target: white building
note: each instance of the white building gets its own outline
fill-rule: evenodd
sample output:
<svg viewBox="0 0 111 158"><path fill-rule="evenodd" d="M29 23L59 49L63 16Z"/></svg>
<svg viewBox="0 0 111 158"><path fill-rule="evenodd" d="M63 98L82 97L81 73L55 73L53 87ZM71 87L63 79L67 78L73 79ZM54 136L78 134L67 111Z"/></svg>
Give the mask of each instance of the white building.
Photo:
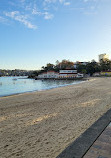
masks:
<svg viewBox="0 0 111 158"><path fill-rule="evenodd" d="M47 78L45 79L50 78L57 78L59 74L60 73L58 73L54 71L47 71L49 72L40 73L42 74L38 75L38 78Z"/></svg>
<svg viewBox="0 0 111 158"><path fill-rule="evenodd" d="M59 73L59 78L73 78L74 76L74 79L77 75L77 70L60 70Z"/></svg>
<svg viewBox="0 0 111 158"><path fill-rule="evenodd" d="M77 70L60 70L59 73L52 71L45 72L37 76L39 77L36 78L41 79L63 79L70 78L68 79L75 78L82 78L83 76L83 74L81 74L77 73Z"/></svg>
<svg viewBox="0 0 111 158"><path fill-rule="evenodd" d="M109 59L109 55L107 54L100 54L99 57L99 62L102 60Z"/></svg>

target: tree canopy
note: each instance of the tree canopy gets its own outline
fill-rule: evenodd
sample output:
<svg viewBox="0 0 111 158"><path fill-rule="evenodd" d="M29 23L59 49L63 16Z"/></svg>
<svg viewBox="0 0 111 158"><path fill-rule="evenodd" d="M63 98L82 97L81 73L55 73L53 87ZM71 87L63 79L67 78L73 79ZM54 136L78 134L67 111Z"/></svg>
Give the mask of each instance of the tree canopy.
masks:
<svg viewBox="0 0 111 158"><path fill-rule="evenodd" d="M42 66L42 69L40 71L34 72L33 73L34 77L35 76L43 72L54 70L53 71L59 72L59 70L69 69L73 69L71 70L77 69L77 72L85 74L88 74L93 75L93 73L103 71L107 71L111 70L111 61L107 59L105 60L101 60L100 63L99 63L94 60L93 60L90 62L85 63L85 64L80 62L76 62L76 68L75 68L74 63L74 62L64 59L64 61L63 59L60 63L58 60L54 63L56 64L48 63L47 62L46 66Z"/></svg>

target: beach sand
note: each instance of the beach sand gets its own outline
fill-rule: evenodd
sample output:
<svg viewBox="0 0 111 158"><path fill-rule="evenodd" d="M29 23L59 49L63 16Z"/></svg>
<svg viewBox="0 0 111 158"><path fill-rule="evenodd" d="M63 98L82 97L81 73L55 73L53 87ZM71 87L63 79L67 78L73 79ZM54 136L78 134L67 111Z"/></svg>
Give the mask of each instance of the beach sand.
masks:
<svg viewBox="0 0 111 158"><path fill-rule="evenodd" d="M89 127L102 115L109 109L111 108L111 78L91 78L90 80L80 84L63 87L53 89L44 91L36 92L5 97L0 98L0 158L54 158L58 155L72 142L79 136Z"/></svg>

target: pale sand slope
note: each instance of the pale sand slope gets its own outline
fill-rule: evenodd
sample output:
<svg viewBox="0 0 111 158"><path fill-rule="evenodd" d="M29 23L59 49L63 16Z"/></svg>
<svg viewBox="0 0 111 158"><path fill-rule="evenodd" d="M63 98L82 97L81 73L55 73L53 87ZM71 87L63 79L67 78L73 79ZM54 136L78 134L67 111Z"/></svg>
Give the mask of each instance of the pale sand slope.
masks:
<svg viewBox="0 0 111 158"><path fill-rule="evenodd" d="M0 158L54 158L73 141L82 133L104 113L111 108L111 78L98 78L81 84L64 87L44 91L18 95L2 98L0 98Z"/></svg>

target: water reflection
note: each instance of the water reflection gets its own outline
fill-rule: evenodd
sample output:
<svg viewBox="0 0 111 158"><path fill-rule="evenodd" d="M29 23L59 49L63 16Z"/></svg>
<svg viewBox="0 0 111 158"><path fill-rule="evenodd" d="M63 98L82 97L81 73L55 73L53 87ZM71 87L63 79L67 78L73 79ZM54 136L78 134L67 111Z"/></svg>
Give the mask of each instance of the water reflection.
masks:
<svg viewBox="0 0 111 158"><path fill-rule="evenodd" d="M2 82L0 82L0 86L2 86Z"/></svg>
<svg viewBox="0 0 111 158"><path fill-rule="evenodd" d="M38 91L48 89L64 86L72 84L76 84L82 82L80 81L64 80L39 80L27 79L25 75L24 79L23 77L1 77L0 80L0 96L4 96L20 93L35 91Z"/></svg>

